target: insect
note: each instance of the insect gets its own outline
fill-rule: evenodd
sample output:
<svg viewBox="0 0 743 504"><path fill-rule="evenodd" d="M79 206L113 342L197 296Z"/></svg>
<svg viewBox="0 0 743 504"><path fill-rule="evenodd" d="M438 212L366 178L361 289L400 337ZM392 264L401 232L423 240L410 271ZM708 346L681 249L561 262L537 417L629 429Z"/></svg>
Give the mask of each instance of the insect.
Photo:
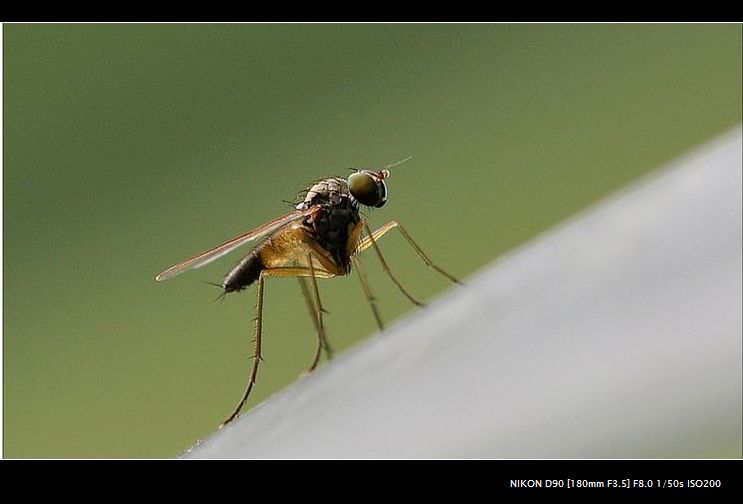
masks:
<svg viewBox="0 0 743 504"><path fill-rule="evenodd" d="M237 418L255 384L261 356L263 297L265 279L271 277L297 277L315 326L317 337L316 352L307 372L315 370L324 349L328 360L333 356L326 338L322 305L317 284L317 278L330 278L349 274L354 264L364 292L380 331L384 328L376 301L370 289L358 255L370 247L374 249L384 271L403 294L415 305L424 306L406 290L390 269L377 243L382 236L392 229L397 229L425 264L455 283L462 283L433 263L399 222L393 220L372 232L366 220L360 213L361 206L380 208L387 202L388 192L386 182L390 175L389 169L409 159L409 157L378 170L355 169L347 179L335 176L319 180L304 191L303 198L290 213L275 219L165 270L156 277L156 281L164 281L188 270L203 266L246 244L263 239L225 277L221 285L224 294L240 291L257 282L257 295L253 360L249 378L242 398L220 428Z"/></svg>

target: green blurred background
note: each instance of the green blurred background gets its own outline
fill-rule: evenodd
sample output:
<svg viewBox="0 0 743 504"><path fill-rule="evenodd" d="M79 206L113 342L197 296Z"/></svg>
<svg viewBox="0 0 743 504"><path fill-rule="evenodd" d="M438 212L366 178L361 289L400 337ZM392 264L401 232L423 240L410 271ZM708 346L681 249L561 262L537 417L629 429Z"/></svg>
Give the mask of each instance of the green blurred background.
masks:
<svg viewBox="0 0 743 504"><path fill-rule="evenodd" d="M287 211L286 201L317 177L347 173L347 167L379 167L411 154L415 157L392 172L388 205L369 214L373 226L398 218L440 265L465 279L494 259L639 176L741 122L741 29L740 25L4 25L4 456L9 457L172 457L212 432L239 399L247 377L255 288L213 304L219 290L203 282L218 282L242 252L160 285L153 279L162 269ZM273 279L266 284L264 363L249 408L297 379L310 361L316 336L295 279ZM376 330L356 276L321 282L330 339L338 350L348 349ZM381 242L391 266L416 295L429 300L451 286L424 266L394 232ZM374 256L367 253L366 267L386 321L392 322L414 309L383 274Z"/></svg>

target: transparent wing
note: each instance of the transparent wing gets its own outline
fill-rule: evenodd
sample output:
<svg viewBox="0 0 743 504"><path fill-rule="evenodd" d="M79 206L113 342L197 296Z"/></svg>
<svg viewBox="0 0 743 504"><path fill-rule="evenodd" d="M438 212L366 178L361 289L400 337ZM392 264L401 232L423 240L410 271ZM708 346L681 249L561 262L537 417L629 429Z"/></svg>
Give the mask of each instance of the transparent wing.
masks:
<svg viewBox="0 0 743 504"><path fill-rule="evenodd" d="M221 244L211 249L186 260L165 270L156 277L156 281L164 281L188 270L198 268L207 264L231 252L235 249L247 243L262 237L274 231L287 224L305 217L312 213L312 207L311 209L294 211L283 216L263 224L260 226Z"/></svg>

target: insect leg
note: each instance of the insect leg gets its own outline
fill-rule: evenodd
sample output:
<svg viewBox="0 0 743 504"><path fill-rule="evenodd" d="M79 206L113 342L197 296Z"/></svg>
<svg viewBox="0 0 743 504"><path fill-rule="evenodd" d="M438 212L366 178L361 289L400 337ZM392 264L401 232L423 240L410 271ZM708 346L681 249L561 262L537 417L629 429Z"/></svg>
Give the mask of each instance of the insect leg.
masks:
<svg viewBox="0 0 743 504"><path fill-rule="evenodd" d="M318 347L314 358L308 370L309 373L315 369L319 361L321 350L325 349L328 359L332 359L332 350L329 345L325 336L325 332L322 317L322 312L326 312L319 301L319 292L316 281L317 278L331 278L337 275L321 267L318 268L313 264L312 268L306 267L280 267L267 269L262 272L264 276L289 277L297 277L300 283L300 287L304 296L318 335ZM314 298L305 278L306 277L312 278L315 295Z"/></svg>
<svg viewBox="0 0 743 504"><path fill-rule="evenodd" d="M316 301L316 312L318 324L318 330L319 344L325 351L328 360L332 360L333 352L329 345L326 337L323 319L323 313L327 311L322 306L316 279L316 271L313 262L311 252L308 251L307 256L311 280L314 292L314 298Z"/></svg>
<svg viewBox="0 0 743 504"><path fill-rule="evenodd" d="M453 282L462 285L462 282L457 279L432 262L430 259L399 222L393 220L376 230L360 242L355 252L358 253L372 246L376 247L375 241L380 238L391 229L397 228L402 235L428 267L429 266ZM367 232L370 229L366 226Z"/></svg>
<svg viewBox="0 0 743 504"><path fill-rule="evenodd" d="M383 323L377 306L376 299L371 292L368 283L365 271L363 269L359 258L352 256L352 260L355 266L366 297L369 303L378 326L380 330L384 330Z"/></svg>
<svg viewBox="0 0 743 504"><path fill-rule="evenodd" d="M306 279L302 276L297 276L299 284L311 315L314 326L315 326L318 337L316 350L314 358L307 371L308 373L313 371L315 369L319 362L323 346L320 334L321 331L318 320L318 312L317 307L308 287Z"/></svg>
<svg viewBox="0 0 743 504"><path fill-rule="evenodd" d="M356 249L355 253L361 252L370 246L373 247L382 265L383 269L404 295L413 303L418 306L424 306L424 304L416 299L411 295L407 291L392 273L383 256L376 242L374 234L370 229L366 220L363 220L364 227L368 235L367 238L363 239ZM377 233L379 237L387 231L380 229L381 233Z"/></svg>
<svg viewBox="0 0 743 504"><path fill-rule="evenodd" d="M262 314L263 303L264 275L265 269L259 276L258 280L257 295L255 335L254 344L253 362L249 380L244 393L243 397L232 413L219 427L223 427L232 421L238 416L250 393L255 383L259 364L262 358L261 353Z"/></svg>
<svg viewBox="0 0 743 504"><path fill-rule="evenodd" d="M318 365L322 350L325 350L329 360L332 359L332 352L325 336L325 330L322 315L324 311L319 296L319 291L316 281L316 277L320 272L315 270L309 251L308 254L308 261L309 268L303 270L297 277L315 326L317 335L317 346L314 358L306 372L311 373ZM312 294L305 278L307 276L312 277L314 296Z"/></svg>

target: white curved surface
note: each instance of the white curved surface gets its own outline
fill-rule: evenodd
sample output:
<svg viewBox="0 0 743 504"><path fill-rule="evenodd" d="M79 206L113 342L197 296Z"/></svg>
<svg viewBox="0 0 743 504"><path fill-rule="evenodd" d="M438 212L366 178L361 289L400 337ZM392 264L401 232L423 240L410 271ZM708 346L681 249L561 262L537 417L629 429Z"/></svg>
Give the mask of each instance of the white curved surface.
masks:
<svg viewBox="0 0 743 504"><path fill-rule="evenodd" d="M605 458L741 457L741 222L741 129L737 129L576 217L511 254L388 331L378 335L275 396L183 455L187 458Z"/></svg>

